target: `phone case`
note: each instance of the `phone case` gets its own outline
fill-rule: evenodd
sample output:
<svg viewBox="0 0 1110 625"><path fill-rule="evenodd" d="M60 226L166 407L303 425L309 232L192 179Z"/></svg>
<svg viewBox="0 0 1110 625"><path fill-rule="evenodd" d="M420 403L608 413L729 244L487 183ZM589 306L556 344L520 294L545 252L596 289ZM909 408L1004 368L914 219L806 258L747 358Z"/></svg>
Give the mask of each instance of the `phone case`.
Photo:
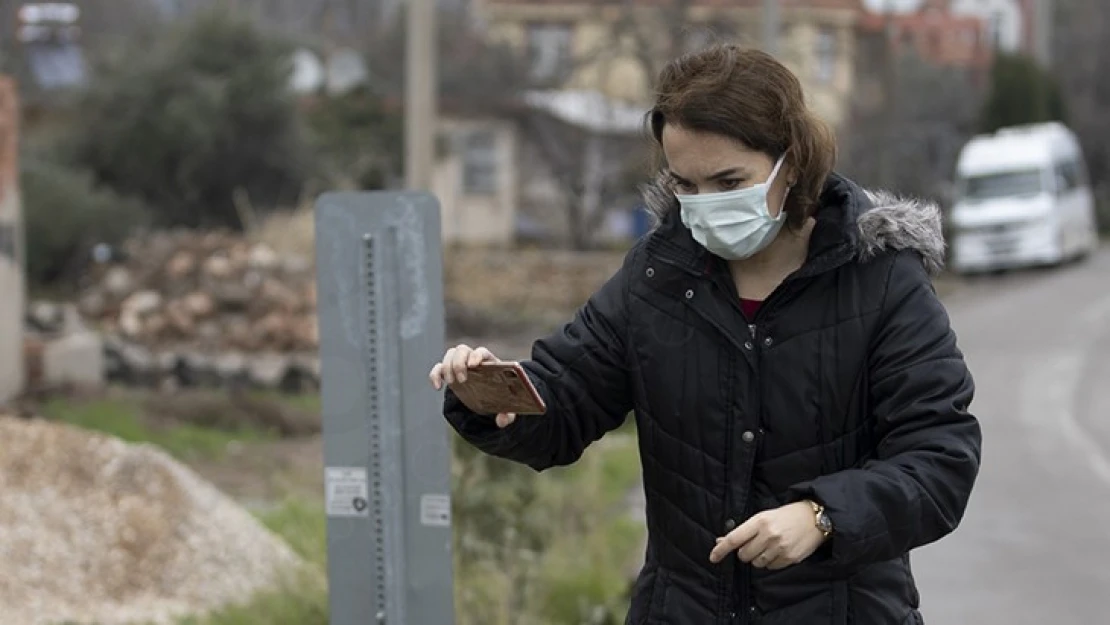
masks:
<svg viewBox="0 0 1110 625"><path fill-rule="evenodd" d="M452 390L469 409L479 414L494 415L500 413L514 413L520 415L537 415L546 413L546 406L522 367L517 363L486 363L468 371L466 381L462 383L457 382L451 385Z"/></svg>

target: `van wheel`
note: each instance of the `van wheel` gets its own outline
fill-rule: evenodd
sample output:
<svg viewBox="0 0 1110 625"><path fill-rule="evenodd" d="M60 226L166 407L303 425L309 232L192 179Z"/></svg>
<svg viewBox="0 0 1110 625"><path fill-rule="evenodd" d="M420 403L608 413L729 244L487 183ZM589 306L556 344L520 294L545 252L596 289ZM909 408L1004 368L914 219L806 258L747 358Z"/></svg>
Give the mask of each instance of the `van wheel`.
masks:
<svg viewBox="0 0 1110 625"><path fill-rule="evenodd" d="M1075 255L1069 255L1065 235L1062 228L1058 230L1056 238L1056 262L1046 264L1051 267L1066 267Z"/></svg>
<svg viewBox="0 0 1110 625"><path fill-rule="evenodd" d="M1091 240L1080 249L1076 256L1076 262L1082 262L1090 258L1098 248L1100 242L1097 235L1089 239Z"/></svg>

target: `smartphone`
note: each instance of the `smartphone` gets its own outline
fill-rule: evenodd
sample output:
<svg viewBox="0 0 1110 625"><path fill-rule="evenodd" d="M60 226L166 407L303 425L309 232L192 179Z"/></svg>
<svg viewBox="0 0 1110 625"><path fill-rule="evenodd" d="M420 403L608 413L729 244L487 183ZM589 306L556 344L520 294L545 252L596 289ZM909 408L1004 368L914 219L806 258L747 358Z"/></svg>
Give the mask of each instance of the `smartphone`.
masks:
<svg viewBox="0 0 1110 625"><path fill-rule="evenodd" d="M514 413L518 415L540 415L546 413L546 405L519 362L483 363L467 371L467 378L465 382L455 382L449 386L459 399L471 410L477 413L491 415L502 413Z"/></svg>

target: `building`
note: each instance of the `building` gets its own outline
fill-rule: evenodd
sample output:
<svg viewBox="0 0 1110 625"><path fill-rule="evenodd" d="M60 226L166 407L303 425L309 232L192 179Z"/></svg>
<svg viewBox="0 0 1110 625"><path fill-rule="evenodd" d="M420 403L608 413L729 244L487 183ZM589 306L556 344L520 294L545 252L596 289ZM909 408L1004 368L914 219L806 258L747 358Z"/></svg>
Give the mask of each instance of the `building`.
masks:
<svg viewBox="0 0 1110 625"><path fill-rule="evenodd" d="M1036 50L1036 3L1043 0L951 0L951 10L953 14L964 17L973 17L983 21L986 37L993 48L1010 53L1034 54Z"/></svg>
<svg viewBox="0 0 1110 625"><path fill-rule="evenodd" d="M993 59L994 39L985 22L978 16L954 13L951 0L924 0L915 11L903 13L866 13L860 21L861 36L886 42L885 48L897 54L911 52L929 64L972 71L981 74L988 70Z"/></svg>
<svg viewBox="0 0 1110 625"><path fill-rule="evenodd" d="M18 5L18 10L6 16L5 21L10 20L13 25L15 62L11 66L14 76L24 87L24 102L48 102L59 93L85 86L87 79L86 63L81 43L81 12L77 4L69 3L26 2Z"/></svg>
<svg viewBox="0 0 1110 625"><path fill-rule="evenodd" d="M658 69L671 58L714 41L731 41L746 45L760 45L762 29L762 0L633 0L626 2L603 0L477 0L475 7L492 37L527 52L533 81L553 87L598 91L616 100L643 105L651 100L651 84ZM779 12L782 33L778 45L780 58L801 78L813 109L835 127L843 122L854 81L854 46L857 22L863 12L859 0L782 0Z"/></svg>
<svg viewBox="0 0 1110 625"><path fill-rule="evenodd" d="M504 246L526 241L562 245L575 240L576 229L587 228L593 241L629 236L629 225L622 218L629 217L635 203L628 198L614 197L614 191L621 189L621 174L629 159L622 158L640 145L644 109L615 102L594 91L563 90L552 92L535 91L523 94L521 101L492 113L478 114L454 110L442 110L438 129L439 143L432 189L441 203L443 240L449 244Z"/></svg>
<svg viewBox="0 0 1110 625"><path fill-rule="evenodd" d="M515 120L494 117L444 116L439 123L440 144L433 176L432 190L441 204L441 225L443 240L447 243L500 246L509 245L516 241L520 190L519 171L520 136Z"/></svg>

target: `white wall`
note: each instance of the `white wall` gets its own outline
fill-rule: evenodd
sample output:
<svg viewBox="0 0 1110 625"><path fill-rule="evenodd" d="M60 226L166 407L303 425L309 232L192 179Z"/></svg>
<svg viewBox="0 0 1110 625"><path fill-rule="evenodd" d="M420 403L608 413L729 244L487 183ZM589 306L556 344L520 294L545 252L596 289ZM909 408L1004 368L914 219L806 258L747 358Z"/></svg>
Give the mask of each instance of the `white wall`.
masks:
<svg viewBox="0 0 1110 625"><path fill-rule="evenodd" d="M500 120L447 120L440 123L440 134L444 151L439 155L433 181L433 190L440 202L442 210L442 232L444 242L480 245L509 245L515 240L517 210L519 199L518 141L516 127L512 122ZM468 192L464 184L465 161L462 151L462 140L468 132L491 132L495 135L496 185L491 193Z"/></svg>
<svg viewBox="0 0 1110 625"><path fill-rule="evenodd" d="M1021 51L1023 42L1024 20L1025 19L1017 0L952 0L951 9L954 14L977 17L984 21L985 32L991 33L992 24L997 20L999 48L1007 52L1014 52Z"/></svg>

